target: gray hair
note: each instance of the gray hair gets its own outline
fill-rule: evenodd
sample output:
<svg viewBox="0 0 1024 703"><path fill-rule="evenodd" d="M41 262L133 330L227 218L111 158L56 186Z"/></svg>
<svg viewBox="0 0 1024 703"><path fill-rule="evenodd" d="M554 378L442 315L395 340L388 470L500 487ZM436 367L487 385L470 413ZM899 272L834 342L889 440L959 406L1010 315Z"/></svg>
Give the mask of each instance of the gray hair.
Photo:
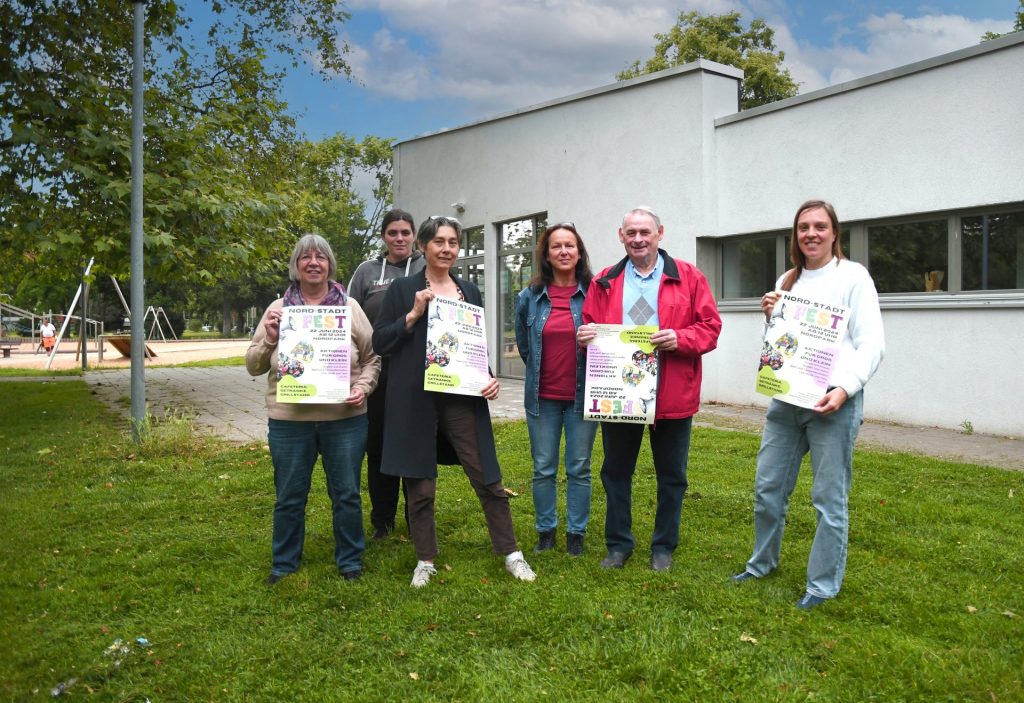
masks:
<svg viewBox="0 0 1024 703"><path fill-rule="evenodd" d="M296 244L289 261L289 279L294 282L300 281L298 266L298 262L301 257L311 251L316 251L326 256L329 262L328 278L334 281L337 267L336 259L329 243L319 234L308 233L302 236Z"/></svg>
<svg viewBox="0 0 1024 703"><path fill-rule="evenodd" d="M649 206L640 205L626 212L623 217L622 224L622 228L625 228L625 221L630 215L639 214L647 215L653 219L656 228L662 227L660 218Z"/></svg>

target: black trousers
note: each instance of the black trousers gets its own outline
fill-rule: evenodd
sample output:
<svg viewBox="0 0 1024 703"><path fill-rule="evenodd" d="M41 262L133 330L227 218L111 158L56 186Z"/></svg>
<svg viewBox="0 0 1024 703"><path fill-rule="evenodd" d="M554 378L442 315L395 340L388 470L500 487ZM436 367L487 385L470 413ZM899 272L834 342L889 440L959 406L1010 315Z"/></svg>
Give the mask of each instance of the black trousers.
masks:
<svg viewBox="0 0 1024 703"><path fill-rule="evenodd" d="M367 462L367 483L371 506L370 520L374 528L394 529L399 499L399 488L401 484L404 494L407 490L400 477L382 474L380 470L384 439L384 418L385 414L387 375L382 368L377 387L367 400L367 408L368 424L366 450ZM406 504L406 522L408 526L408 508Z"/></svg>

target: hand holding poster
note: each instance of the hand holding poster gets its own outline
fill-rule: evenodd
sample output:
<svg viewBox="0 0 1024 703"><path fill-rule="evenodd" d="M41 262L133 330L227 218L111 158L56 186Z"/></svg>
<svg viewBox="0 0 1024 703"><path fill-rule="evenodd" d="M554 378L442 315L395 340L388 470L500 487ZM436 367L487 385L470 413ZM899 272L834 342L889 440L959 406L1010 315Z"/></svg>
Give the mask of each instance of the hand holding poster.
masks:
<svg viewBox="0 0 1024 703"><path fill-rule="evenodd" d="M658 331L656 326L643 326L596 324L596 338L587 346L587 361L584 412L585 419L597 421L653 424L655 415L658 371L658 355L650 341L651 335Z"/></svg>
<svg viewBox="0 0 1024 703"><path fill-rule="evenodd" d="M346 402L350 392L350 346L351 320L349 307L328 307L320 306L304 307L288 306L282 308L278 346L278 367L275 372L279 375L275 400L280 403L302 403L335 404Z"/></svg>
<svg viewBox="0 0 1024 703"><path fill-rule="evenodd" d="M427 312L428 324L425 363L424 390L447 393L478 396L490 380L483 308L459 300L437 297L430 301Z"/></svg>
<svg viewBox="0 0 1024 703"><path fill-rule="evenodd" d="M784 292L776 302L764 336L756 384L757 392L803 408L810 408L826 394L830 375L848 322L849 308L829 305Z"/></svg>

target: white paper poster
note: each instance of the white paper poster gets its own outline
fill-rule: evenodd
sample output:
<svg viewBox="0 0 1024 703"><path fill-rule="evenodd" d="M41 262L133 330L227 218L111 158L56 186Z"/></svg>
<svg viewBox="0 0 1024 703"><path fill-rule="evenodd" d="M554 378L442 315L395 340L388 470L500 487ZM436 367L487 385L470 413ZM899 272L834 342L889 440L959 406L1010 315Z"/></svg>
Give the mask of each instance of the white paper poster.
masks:
<svg viewBox="0 0 1024 703"><path fill-rule="evenodd" d="M840 348L840 342L848 324L849 308L829 305L784 291L776 303L765 333L760 356L756 387L757 392L803 408L810 408L826 394L830 375Z"/></svg>
<svg viewBox="0 0 1024 703"><path fill-rule="evenodd" d="M483 308L458 300L436 296L428 305L428 327L425 360L424 389L428 391L478 396L490 380Z"/></svg>
<svg viewBox="0 0 1024 703"><path fill-rule="evenodd" d="M658 355L650 341L651 335L658 331L656 326L646 326L596 324L596 338L587 346L587 361L584 412L585 420L650 424L654 423L658 376Z"/></svg>
<svg viewBox="0 0 1024 703"><path fill-rule="evenodd" d="M349 306L334 307L316 306L305 307L283 306L278 345L278 378L276 401L282 403L304 403L331 404L344 403L350 392L351 319Z"/></svg>

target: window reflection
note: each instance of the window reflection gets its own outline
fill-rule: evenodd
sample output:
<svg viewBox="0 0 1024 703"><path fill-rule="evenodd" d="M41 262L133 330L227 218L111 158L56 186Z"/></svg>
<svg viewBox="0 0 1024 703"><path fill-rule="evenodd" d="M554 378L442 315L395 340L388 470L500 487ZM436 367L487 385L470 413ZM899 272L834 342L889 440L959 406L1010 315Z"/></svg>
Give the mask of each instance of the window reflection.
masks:
<svg viewBox="0 0 1024 703"><path fill-rule="evenodd" d="M947 220L941 220L872 226L868 227L868 267L879 293L935 292L948 290L948 247Z"/></svg>
<svg viewBox="0 0 1024 703"><path fill-rule="evenodd" d="M962 218L962 290L1024 289L1024 211L997 215L984 215Z"/></svg>

